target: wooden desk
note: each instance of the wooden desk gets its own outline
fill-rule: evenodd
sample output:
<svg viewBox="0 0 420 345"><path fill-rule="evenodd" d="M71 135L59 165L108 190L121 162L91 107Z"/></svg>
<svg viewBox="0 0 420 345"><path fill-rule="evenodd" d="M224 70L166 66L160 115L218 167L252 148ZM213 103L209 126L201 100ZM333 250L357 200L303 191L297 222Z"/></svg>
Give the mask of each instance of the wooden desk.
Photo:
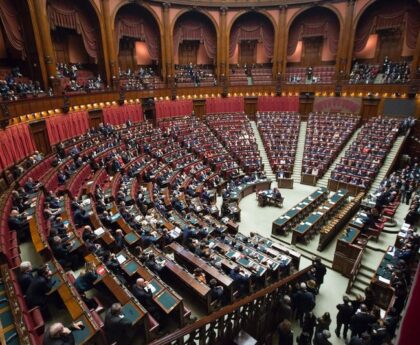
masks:
<svg viewBox="0 0 420 345"><path fill-rule="evenodd" d="M241 185L234 189L230 194L230 200L235 201L239 203L242 198L257 191L270 189L272 181L270 180L259 180L252 183L248 183L243 185Z"/></svg>
<svg viewBox="0 0 420 345"><path fill-rule="evenodd" d="M179 261L184 264L191 269L199 268L207 275L211 278L215 279L219 284L223 286L228 295L229 301L233 301L233 281L230 277L219 271L214 267L209 264L199 257L195 255L191 252L179 244L174 242L167 246L173 251L173 252L177 261Z"/></svg>
<svg viewBox="0 0 420 345"><path fill-rule="evenodd" d="M278 188L289 189L293 189L293 185L294 181L292 178L280 178L278 179L277 180L278 184Z"/></svg>
<svg viewBox="0 0 420 345"><path fill-rule="evenodd" d="M320 204L327 198L328 192L326 188L320 188L309 196L296 205L288 211L282 216L273 221L272 230L272 234L284 234L288 231L307 215L316 207Z"/></svg>

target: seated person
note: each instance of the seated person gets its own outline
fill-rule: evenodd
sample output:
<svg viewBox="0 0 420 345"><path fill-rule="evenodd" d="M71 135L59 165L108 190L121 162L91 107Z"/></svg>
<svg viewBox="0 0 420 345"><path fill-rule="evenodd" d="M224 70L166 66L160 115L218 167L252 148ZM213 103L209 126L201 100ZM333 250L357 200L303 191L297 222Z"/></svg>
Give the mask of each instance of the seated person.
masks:
<svg viewBox="0 0 420 345"><path fill-rule="evenodd" d="M24 186L25 191L30 194L34 194L34 193L38 192L38 191L42 184L34 182L32 178L30 177L29 177Z"/></svg>
<svg viewBox="0 0 420 345"><path fill-rule="evenodd" d="M71 252L71 248L73 244L72 241L68 242L64 242L59 236L55 236L52 240L51 248L55 258L58 260L63 267L70 266L73 270L77 269L79 261L77 254Z"/></svg>
<svg viewBox="0 0 420 345"><path fill-rule="evenodd" d="M241 295L244 295L249 292L249 277L245 277L239 266L238 266L231 270L229 274L230 278L234 281L234 287L238 290Z"/></svg>
<svg viewBox="0 0 420 345"><path fill-rule="evenodd" d="M95 300L86 296L85 293L93 288L95 282L99 277L96 271L94 263L86 263L85 268L77 278L74 284L76 288L89 310L96 309L97 312L99 312L97 304Z"/></svg>
<svg viewBox="0 0 420 345"><path fill-rule="evenodd" d="M23 295L25 295L27 290L34 279L34 277L32 271L33 271L31 262L29 261L22 261L19 267L18 281L22 291Z"/></svg>
<svg viewBox="0 0 420 345"><path fill-rule="evenodd" d="M217 283L216 279L212 278L209 282L209 286L211 290L211 301L216 301L217 305L220 305L218 306L225 304L227 301L225 296L224 295L224 290L223 286L217 284Z"/></svg>
<svg viewBox="0 0 420 345"><path fill-rule="evenodd" d="M153 300L153 295L150 289L148 288L149 282L144 280L143 278L138 278L135 283L132 287L132 293L138 300L152 315L158 322L162 321L162 316L159 310L156 306Z"/></svg>
<svg viewBox="0 0 420 345"><path fill-rule="evenodd" d="M82 320L78 322L74 322L70 328L65 327L62 323L54 323L49 327L46 330L43 337L43 345L70 345L75 344L75 339L73 333L82 330L84 327Z"/></svg>
<svg viewBox="0 0 420 345"><path fill-rule="evenodd" d="M204 284L206 284L207 283L205 274L200 268L196 268L195 270L194 268L194 277L199 281Z"/></svg>
<svg viewBox="0 0 420 345"><path fill-rule="evenodd" d="M89 223L90 217L89 213L80 206L75 209L74 208L73 216L75 224L79 227L86 225Z"/></svg>
<svg viewBox="0 0 420 345"><path fill-rule="evenodd" d="M25 213L21 214L20 215L17 209L12 209L12 210L9 217L8 222L9 229L12 231L16 231L20 242L22 242L26 241L29 237L29 224Z"/></svg>

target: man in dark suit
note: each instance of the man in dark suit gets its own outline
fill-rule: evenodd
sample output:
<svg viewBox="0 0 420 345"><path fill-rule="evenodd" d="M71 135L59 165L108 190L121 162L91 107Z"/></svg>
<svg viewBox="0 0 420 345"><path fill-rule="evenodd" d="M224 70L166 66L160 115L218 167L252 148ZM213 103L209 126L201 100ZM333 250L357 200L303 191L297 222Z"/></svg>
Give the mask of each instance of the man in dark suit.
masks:
<svg viewBox="0 0 420 345"><path fill-rule="evenodd" d="M19 267L19 270L18 281L22 291L23 295L25 295L27 290L29 287L34 278L33 274L32 273L32 265L30 261L22 261Z"/></svg>
<svg viewBox="0 0 420 345"><path fill-rule="evenodd" d="M153 299L153 295L152 291L148 288L149 282L142 278L138 278L135 283L132 287L132 293L138 300L152 315L159 323L162 319L162 315L155 305Z"/></svg>
<svg viewBox="0 0 420 345"><path fill-rule="evenodd" d="M73 215L75 224L80 227L81 226L87 225L89 222L90 217L88 213L84 209L80 207L79 209L79 207L75 209Z"/></svg>
<svg viewBox="0 0 420 345"><path fill-rule="evenodd" d="M19 215L19 214L18 210L14 209L12 209L8 221L9 229L12 230L16 231L20 242L24 242L29 236L29 224L25 216L25 214Z"/></svg>
<svg viewBox="0 0 420 345"><path fill-rule="evenodd" d="M48 318L49 316L47 305L47 297L48 292L52 289L53 285L51 278L52 273L48 266L46 265L40 269L36 277L34 277L27 290L26 295L26 299L29 310L37 306L39 307L41 311L44 318Z"/></svg>
<svg viewBox="0 0 420 345"><path fill-rule="evenodd" d="M234 285L236 289L238 289L241 295L244 295L249 292L249 277L245 277L241 272L239 266L238 266L231 270L229 274L230 278L234 281Z"/></svg>
<svg viewBox="0 0 420 345"><path fill-rule="evenodd" d="M112 344L116 342L117 345L121 345L129 343L132 336L131 327L131 322L126 318L122 312L122 307L120 303L114 303L111 307L106 313L104 325L106 336L109 344Z"/></svg>
<svg viewBox="0 0 420 345"><path fill-rule="evenodd" d="M350 327L352 331L352 337L356 335L360 336L361 337L364 332L366 332L375 321L375 317L371 314L369 313L365 304L362 304L357 312L352 316L351 320Z"/></svg>
<svg viewBox="0 0 420 345"><path fill-rule="evenodd" d="M339 339L340 337L341 327L343 324L344 328L343 333L344 338L347 338L347 334L350 322L354 312L352 305L348 297L349 296L343 296L343 303L336 306L338 310L337 317L337 327L335 331L336 334Z"/></svg>
<svg viewBox="0 0 420 345"><path fill-rule="evenodd" d="M84 328L83 321L74 322L71 327L67 328L61 322L54 323L45 331L43 339L43 345L75 345L75 339L73 333L79 331Z"/></svg>

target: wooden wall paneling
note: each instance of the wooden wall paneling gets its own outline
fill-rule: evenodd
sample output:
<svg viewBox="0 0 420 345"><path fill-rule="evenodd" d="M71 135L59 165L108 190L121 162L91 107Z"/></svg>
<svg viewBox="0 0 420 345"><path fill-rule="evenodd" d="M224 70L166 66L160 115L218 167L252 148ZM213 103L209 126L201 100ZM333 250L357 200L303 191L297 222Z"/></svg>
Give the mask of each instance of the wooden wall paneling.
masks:
<svg viewBox="0 0 420 345"><path fill-rule="evenodd" d="M52 148L49 141L46 125L45 120L39 120L41 121L32 122L29 127L32 136L37 150L41 152L46 155L52 152Z"/></svg>
<svg viewBox="0 0 420 345"><path fill-rule="evenodd" d="M299 96L299 112L301 116L302 121L307 121L309 113L313 111L314 95L312 94L304 94Z"/></svg>
<svg viewBox="0 0 420 345"><path fill-rule="evenodd" d="M378 110L380 102L380 98L365 97L362 101L361 116L363 122L367 121L372 117L374 117L378 115Z"/></svg>
<svg viewBox="0 0 420 345"><path fill-rule="evenodd" d="M94 109L88 111L89 123L89 127L93 128L92 127L96 128L100 125L99 124L103 122L103 113L102 109Z"/></svg>
<svg viewBox="0 0 420 345"><path fill-rule="evenodd" d="M198 99L194 99L193 102L193 107L194 113L196 117L201 118L206 115L206 99L202 98Z"/></svg>
<svg viewBox="0 0 420 345"><path fill-rule="evenodd" d="M255 117L257 109L257 103L258 97L254 96L249 96L251 97L245 97L244 100L244 105L245 113L249 116L251 120L255 120Z"/></svg>

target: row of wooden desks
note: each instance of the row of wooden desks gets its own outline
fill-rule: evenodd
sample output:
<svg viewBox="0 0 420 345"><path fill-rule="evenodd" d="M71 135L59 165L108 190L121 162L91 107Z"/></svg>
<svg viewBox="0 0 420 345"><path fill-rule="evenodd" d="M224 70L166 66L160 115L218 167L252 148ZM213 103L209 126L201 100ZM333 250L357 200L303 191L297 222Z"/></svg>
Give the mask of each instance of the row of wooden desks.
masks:
<svg viewBox="0 0 420 345"><path fill-rule="evenodd" d="M304 239L311 233L319 230L323 223L330 218L332 213L347 199L347 191L343 190L339 190L321 206L316 209L316 211L311 214L307 217L299 224L293 229L292 238L291 244L293 244Z"/></svg>
<svg viewBox="0 0 420 345"><path fill-rule="evenodd" d="M272 229L272 233L276 235L279 234L284 234L288 231L292 229L297 223L307 215L320 204L325 201L328 195L328 190L324 188L320 188L309 196L304 199L299 203L273 222Z"/></svg>
<svg viewBox="0 0 420 345"><path fill-rule="evenodd" d="M1 265L0 270L0 344L5 345L17 345L27 343L29 343L29 336L27 326L22 322L23 318L22 311L19 307L23 307L19 303L12 279L7 265Z"/></svg>
<svg viewBox="0 0 420 345"><path fill-rule="evenodd" d="M271 187L272 180L264 179L262 180L258 180L254 182L243 184L233 189L230 194L230 199L238 202L239 203L242 198L257 191L270 189Z"/></svg>
<svg viewBox="0 0 420 345"><path fill-rule="evenodd" d="M174 254L176 260L186 266L189 270L193 270L199 267L207 277L211 279L215 279L219 285L220 285L224 288L224 292L229 302L232 302L234 297L233 280L227 275L222 271L220 271L193 253L177 243L173 242L168 246ZM208 312L211 311L212 307L211 293L210 288L206 285L202 292L199 296L206 307Z"/></svg>
<svg viewBox="0 0 420 345"><path fill-rule="evenodd" d="M192 274L175 262L170 259L165 255L157 249L153 247L149 247L146 251L146 253L151 253L155 254L156 261L158 262L160 267L165 270L164 274L165 273L171 281L174 278L185 287L196 297L198 297L200 301L204 301L207 306L209 306L211 302L210 289L207 285L197 280ZM172 246L175 242L171 244Z"/></svg>
<svg viewBox="0 0 420 345"><path fill-rule="evenodd" d="M58 262L52 260L47 263L52 273L51 279L53 284L52 288L48 294L50 295L57 293L60 297L74 323L81 321L85 325L83 329L72 332L75 338L76 344L85 344L90 342L99 330L98 326L93 319L88 309L73 285L68 280L66 274Z"/></svg>
<svg viewBox="0 0 420 345"><path fill-rule="evenodd" d="M147 268L139 262L139 260L126 250L124 250L116 254L116 258L120 264L121 269L131 278L140 277L149 282L151 291L152 291L154 301L166 315L175 314L177 320L179 325L180 326L184 325L183 312L183 303L182 298L178 295Z"/></svg>

